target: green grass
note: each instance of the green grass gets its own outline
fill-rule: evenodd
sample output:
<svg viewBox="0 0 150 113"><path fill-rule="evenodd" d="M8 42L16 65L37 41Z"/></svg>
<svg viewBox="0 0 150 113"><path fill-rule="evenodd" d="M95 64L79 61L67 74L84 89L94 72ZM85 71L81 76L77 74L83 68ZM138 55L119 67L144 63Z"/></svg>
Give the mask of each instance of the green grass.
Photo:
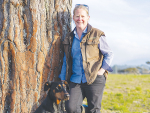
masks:
<svg viewBox="0 0 150 113"><path fill-rule="evenodd" d="M102 107L101 112L104 113L150 113L150 75L125 75L113 74L109 74L108 78L107 79L102 102Z"/></svg>
<svg viewBox="0 0 150 113"><path fill-rule="evenodd" d="M102 113L150 113L150 75L125 75L113 74L109 74L108 78L106 82L106 86L104 91L102 103Z"/></svg>

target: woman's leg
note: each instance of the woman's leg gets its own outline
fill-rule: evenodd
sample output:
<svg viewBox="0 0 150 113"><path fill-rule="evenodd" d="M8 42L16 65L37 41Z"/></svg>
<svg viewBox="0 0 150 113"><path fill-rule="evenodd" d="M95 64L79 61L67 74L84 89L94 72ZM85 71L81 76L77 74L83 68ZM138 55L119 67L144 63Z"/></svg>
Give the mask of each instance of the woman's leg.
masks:
<svg viewBox="0 0 150 113"><path fill-rule="evenodd" d="M65 104L66 108L67 113L81 113L81 107L83 99L81 87L81 85L79 84L74 83L70 82L69 86L70 88L70 92L69 90L70 97L68 101L66 101L66 106Z"/></svg>
<svg viewBox="0 0 150 113"><path fill-rule="evenodd" d="M106 80L104 75L98 75L96 79L91 85L85 84L82 85L82 87L85 93L85 95L87 99L88 105L88 110L87 108L88 112L86 113L100 113L101 105L102 98L103 92L105 85Z"/></svg>

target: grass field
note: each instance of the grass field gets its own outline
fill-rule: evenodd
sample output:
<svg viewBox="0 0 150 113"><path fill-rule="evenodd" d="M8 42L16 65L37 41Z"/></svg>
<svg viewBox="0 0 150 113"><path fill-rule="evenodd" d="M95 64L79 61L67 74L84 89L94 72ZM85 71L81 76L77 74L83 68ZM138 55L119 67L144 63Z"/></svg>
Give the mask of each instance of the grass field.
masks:
<svg viewBox="0 0 150 113"><path fill-rule="evenodd" d="M108 78L107 79L102 102L102 107L101 112L104 113L150 113L150 75L125 75L113 74L109 74ZM85 104L86 102L86 98L84 102Z"/></svg>
<svg viewBox="0 0 150 113"><path fill-rule="evenodd" d="M108 78L106 82L106 86L104 92L102 103L102 108L101 112L104 113L150 113L150 75L125 75L113 74L109 74Z"/></svg>

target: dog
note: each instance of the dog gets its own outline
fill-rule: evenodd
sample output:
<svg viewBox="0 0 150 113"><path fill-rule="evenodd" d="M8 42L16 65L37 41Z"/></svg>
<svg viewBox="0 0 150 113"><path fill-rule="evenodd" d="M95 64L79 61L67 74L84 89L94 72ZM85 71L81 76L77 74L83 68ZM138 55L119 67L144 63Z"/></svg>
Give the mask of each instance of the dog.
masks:
<svg viewBox="0 0 150 113"><path fill-rule="evenodd" d="M48 92L48 94L44 101L42 103L36 110L34 113L48 113L46 112L55 113L66 113L64 105L64 101L65 101L69 100L69 96L70 96L66 89L70 90L69 89L69 86L67 82L65 81L63 82L46 82L44 86L44 91L48 91L46 90L50 89Z"/></svg>

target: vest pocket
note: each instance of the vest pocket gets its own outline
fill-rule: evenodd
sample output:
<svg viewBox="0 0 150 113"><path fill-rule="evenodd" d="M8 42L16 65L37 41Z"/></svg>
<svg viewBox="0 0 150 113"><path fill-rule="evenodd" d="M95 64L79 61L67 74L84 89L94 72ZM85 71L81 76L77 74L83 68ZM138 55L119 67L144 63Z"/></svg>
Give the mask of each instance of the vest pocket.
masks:
<svg viewBox="0 0 150 113"><path fill-rule="evenodd" d="M99 48L98 47L99 41L97 42L93 41L93 42L88 41L86 45L86 53L87 57L89 60L98 59L99 57Z"/></svg>
<svg viewBox="0 0 150 113"><path fill-rule="evenodd" d="M92 43L92 45L97 44L98 45L100 43L98 39L98 41L96 40L89 40L88 39L87 44L91 45Z"/></svg>

